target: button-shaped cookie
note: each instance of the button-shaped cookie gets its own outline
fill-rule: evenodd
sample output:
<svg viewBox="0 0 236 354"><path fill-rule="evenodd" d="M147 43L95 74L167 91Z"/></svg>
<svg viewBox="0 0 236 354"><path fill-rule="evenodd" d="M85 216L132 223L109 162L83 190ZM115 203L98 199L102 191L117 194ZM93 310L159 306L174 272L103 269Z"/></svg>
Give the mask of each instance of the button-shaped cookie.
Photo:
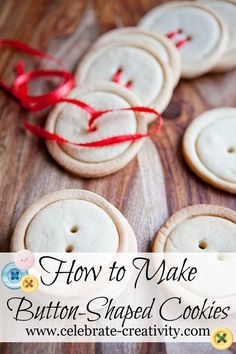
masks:
<svg viewBox="0 0 236 354"><path fill-rule="evenodd" d="M165 284L170 292L182 297L184 303L199 305L205 298L212 299L217 299L217 303L226 306L232 305L232 312L235 307L235 273L231 271L235 268L235 258L233 255L236 250L236 212L228 208L215 205L205 205L194 205L180 210L170 217L167 221L160 229L154 241L152 248L153 252L162 253L166 261L167 269L170 265L182 267L183 262L187 257L187 264L197 268L196 278L192 281L184 281L169 283ZM223 277L224 283L217 281Z"/></svg>
<svg viewBox="0 0 236 354"><path fill-rule="evenodd" d="M110 112L101 116L95 123L96 129L92 132L88 130L88 123L90 116L86 111L70 103L63 103L56 106L49 115L46 124L46 129L51 132L57 134L70 141L79 143L92 142L120 135L129 135L147 132L147 122L145 117L140 112L126 111L122 111ZM130 141L119 143L113 145L94 147L80 147L64 143L63 144L48 140L46 143L49 152L57 162L67 170L77 175L84 177L95 177L104 176L115 172L122 168L135 157L142 145L142 140ZM82 101L97 110L100 110L128 108L141 105L138 99L130 90L111 82L97 82L90 85L81 85L70 92L69 97Z"/></svg>
<svg viewBox="0 0 236 354"><path fill-rule="evenodd" d="M113 43L115 41L127 40L131 40L139 41L143 45L147 45L152 48L156 50L159 54L163 61L169 64L172 70L172 74L174 79L174 83L176 86L179 81L181 70L181 64L180 55L178 50L173 43L160 33L153 32L136 27L125 27L112 30L102 35L98 39L94 44L92 48L106 44Z"/></svg>
<svg viewBox="0 0 236 354"><path fill-rule="evenodd" d="M197 77L211 70L220 60L226 48L228 40L228 30L222 18L215 12L208 7L196 2L184 1L174 1L158 6L145 15L140 22L141 27L154 31L160 32L172 40L179 49L182 61L182 77L187 78L192 78Z"/></svg>
<svg viewBox="0 0 236 354"><path fill-rule="evenodd" d="M194 205L180 210L170 217L164 225L160 229L153 244L153 252L178 252L182 253L209 252L236 252L236 212L228 208L215 205L203 205Z"/></svg>
<svg viewBox="0 0 236 354"><path fill-rule="evenodd" d="M81 84L89 82L96 82L97 80L116 81L118 86L125 86L138 97L142 106L150 106L156 109L160 112L163 112L169 103L173 93L174 81L170 66L167 62L163 61L158 51L149 45L140 43L139 41L124 39L99 46L95 46L92 50L88 52L79 64L75 77L76 83ZM149 122L155 117L147 116ZM119 80L116 79L118 75Z"/></svg>
<svg viewBox="0 0 236 354"><path fill-rule="evenodd" d="M236 14L236 0L202 0L202 3L208 6L222 17L228 27L229 33L229 40L225 51L222 57L213 70L216 72L223 72L232 69L236 67L236 28L235 24Z"/></svg>
<svg viewBox="0 0 236 354"><path fill-rule="evenodd" d="M202 179L216 187L232 193L236 193L236 108L221 108L205 112L193 120L186 130L183 141L183 153L186 160L191 169Z"/></svg>
<svg viewBox="0 0 236 354"><path fill-rule="evenodd" d="M103 198L96 194L88 191L82 190L69 189L55 192L44 197L29 208L23 215L18 222L12 238L11 249L14 253L26 248L32 252L105 252L109 253L124 252L135 252L137 248L136 239L131 227L126 219L116 208Z"/></svg>

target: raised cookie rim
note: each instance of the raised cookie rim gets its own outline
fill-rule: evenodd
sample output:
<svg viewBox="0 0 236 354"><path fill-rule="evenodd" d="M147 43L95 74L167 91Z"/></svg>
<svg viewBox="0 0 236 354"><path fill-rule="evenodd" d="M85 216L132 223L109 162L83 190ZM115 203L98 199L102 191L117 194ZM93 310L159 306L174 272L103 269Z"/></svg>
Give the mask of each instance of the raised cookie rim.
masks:
<svg viewBox="0 0 236 354"><path fill-rule="evenodd" d="M155 108L161 113L165 110L170 102L171 98L173 94L174 81L171 68L169 64L164 62L157 51L150 46L146 44L142 44L139 40L130 40L122 39L122 41L113 41L113 43L109 43L92 49L85 55L79 64L76 71L75 76L75 82L77 83L81 82L82 83L86 81L86 75L89 69L90 65L94 58L104 51L109 48L118 47L134 47L145 51L155 58L155 60L160 64L164 76L162 89L158 97L153 100L148 106ZM149 123L153 121L153 118L147 117ZM119 84L115 85L123 86Z"/></svg>
<svg viewBox="0 0 236 354"><path fill-rule="evenodd" d="M228 54L224 53L219 63L213 68L212 72L216 73L220 73L232 70L236 67L236 50L234 50L234 52L230 54ZM236 8L236 0L223 0L224 1L222 2L227 2L233 4ZM206 3L205 6L208 6ZM219 0L219 1L223 1L221 0Z"/></svg>
<svg viewBox="0 0 236 354"><path fill-rule="evenodd" d="M99 195L95 193L91 192L87 190L77 189L65 189L48 194L44 196L29 207L23 214L17 223L12 238L10 247L12 252L17 252L25 248L25 238L28 227L32 220L39 211L43 209L48 205L53 203L57 201L69 199L79 199L89 201L103 209L113 221L115 226L116 226L119 237L119 244L117 252L137 252L137 242L136 237L130 225L127 220L120 211L105 199Z"/></svg>
<svg viewBox="0 0 236 354"><path fill-rule="evenodd" d="M207 111L203 113L193 120L187 128L184 134L182 145L182 149L184 157L191 170L202 179L213 186L231 193L236 193L236 183L231 182L223 180L207 169L205 165L201 161L198 156L195 145L197 139L201 131L209 124L217 120L222 118L222 115L225 115L224 112L227 111L229 115L236 116L236 108L228 107L220 108Z"/></svg>
<svg viewBox="0 0 236 354"><path fill-rule="evenodd" d="M120 27L122 28L117 28L105 33L100 36L92 46L91 49L108 44L110 42L120 41L121 40L120 36L127 33L127 34L134 35L138 34L142 35L142 34L150 37L160 42L165 48L168 54L169 62L170 60L170 65L174 79L174 87L178 84L180 78L181 72L181 60L180 55L178 50L172 42L166 38L163 34L144 29L137 27ZM134 40L138 42L143 43L141 39L135 38Z"/></svg>
<svg viewBox="0 0 236 354"><path fill-rule="evenodd" d="M131 143L125 151L114 159L107 161L96 163L83 162L76 159L66 153L57 142L48 140L46 142L47 149L53 158L63 167L68 171L76 175L89 178L96 177L102 177L113 173L119 170L129 163L137 154L141 147L143 142L141 139ZM98 81L89 85L82 85L81 87L73 89L68 97L73 97L74 92L78 94L100 90L101 91L114 93L125 99L131 106L140 106L139 100L129 90L111 82L102 81ZM56 121L58 115L67 103L60 103L52 110L47 119L45 128L54 134ZM147 133L147 120L140 112L134 112L137 122L137 133Z"/></svg>
<svg viewBox="0 0 236 354"><path fill-rule="evenodd" d="M209 215L214 216L221 217L236 223L236 211L229 208L212 204L198 204L190 206L180 209L171 216L169 218L159 230L156 236L152 246L152 253L161 253L165 254L165 248L166 242L171 232L182 222L190 218L197 216ZM167 288L171 295L176 296L176 293L184 299L188 298L187 305L191 304L195 307L199 302L201 300L205 297L192 292L181 284L176 282L172 284L171 288ZM229 300L231 303L235 303L236 294L225 297L210 297L209 300L214 300L223 306L228 306ZM232 308L232 313L236 311L236 307Z"/></svg>
<svg viewBox="0 0 236 354"><path fill-rule="evenodd" d="M182 65L182 70L181 77L184 78L189 79L193 78L198 77L210 71L215 67L222 57L225 51L228 41L229 35L227 26L221 17L207 6L200 3L195 2L191 1L174 1L170 3L165 3L155 7L148 12L140 21L138 25L142 28L145 28L145 23L150 21L147 20L149 16L151 17L157 11L161 9L165 9L177 7L182 6L180 7L189 6L199 8L208 12L212 16L216 18L219 24L221 35L221 37L217 46L212 53L208 55L206 60L206 56L201 61L198 61L197 65L192 65L192 64L188 67L183 68Z"/></svg>
<svg viewBox="0 0 236 354"><path fill-rule="evenodd" d="M179 224L188 219L198 216L202 216L206 215L220 217L226 219L235 223L236 225L236 212L229 208L212 204L196 204L179 210L170 217L159 230L156 236L152 246L152 252L165 252L166 242L170 234Z"/></svg>

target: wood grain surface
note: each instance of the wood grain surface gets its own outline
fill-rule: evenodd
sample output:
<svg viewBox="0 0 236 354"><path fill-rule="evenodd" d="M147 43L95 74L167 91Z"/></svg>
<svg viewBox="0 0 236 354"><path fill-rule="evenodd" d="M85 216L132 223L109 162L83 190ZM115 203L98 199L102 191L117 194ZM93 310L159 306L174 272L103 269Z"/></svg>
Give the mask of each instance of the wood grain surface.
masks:
<svg viewBox="0 0 236 354"><path fill-rule="evenodd" d="M43 142L23 130L21 122L24 118L43 124L47 113L31 114L20 109L18 105L5 94L0 91L0 252L9 251L10 239L17 221L27 207L47 193L64 188L81 188L96 192L109 200L127 217L137 236L140 251L150 250L150 243L159 228L169 215L181 208L196 203L212 203L230 207L236 211L236 196L213 188L202 181L192 173L185 163L181 154L180 143L185 129L195 116L208 109L225 106L236 106L236 92L235 88L236 70L226 74L205 76L191 81L182 81L175 90L173 98L164 115L165 124L160 134L151 140L147 139L139 155L127 167L115 174L104 178L86 180L72 176L58 166L48 154ZM142 15L161 1L150 0L40 0L1 0L0 5L0 38L16 38L57 56L63 60L69 70L74 70L79 60L88 48L101 33L113 28L130 25L135 25ZM0 344L0 354L96 354L158 354L217 353L210 345L154 344L115 344L53 344L42 343L38 344ZM39 63L11 50L1 50L0 63L0 77L10 83L13 77L13 67L16 61L23 58L27 64L27 68L37 67ZM37 85L37 90L51 87L49 82ZM236 352L235 348L228 352Z"/></svg>

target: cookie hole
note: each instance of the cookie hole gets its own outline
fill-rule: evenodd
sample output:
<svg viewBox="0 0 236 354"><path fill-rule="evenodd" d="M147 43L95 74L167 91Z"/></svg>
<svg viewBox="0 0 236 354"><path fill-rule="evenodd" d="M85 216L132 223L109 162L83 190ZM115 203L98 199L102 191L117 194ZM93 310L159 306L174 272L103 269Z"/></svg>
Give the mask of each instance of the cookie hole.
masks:
<svg viewBox="0 0 236 354"><path fill-rule="evenodd" d="M92 133L96 131L97 131L97 126L94 125L91 129L90 126L88 129L87 127L87 131L88 133Z"/></svg>
<svg viewBox="0 0 236 354"><path fill-rule="evenodd" d="M77 233L79 230L78 226L74 225L76 226L72 226L70 230L71 233Z"/></svg>
<svg viewBox="0 0 236 354"><path fill-rule="evenodd" d="M116 72L117 74L121 74L123 72L123 68L121 67L119 67Z"/></svg>
<svg viewBox="0 0 236 354"><path fill-rule="evenodd" d="M183 33L183 31L180 27L177 31L179 34Z"/></svg>
<svg viewBox="0 0 236 354"><path fill-rule="evenodd" d="M202 240L199 242L199 248L202 249L206 249L207 247L208 246L206 241Z"/></svg>
<svg viewBox="0 0 236 354"><path fill-rule="evenodd" d="M132 87L133 83L133 82L134 81L130 80L126 83L125 87L129 89Z"/></svg>
<svg viewBox="0 0 236 354"><path fill-rule="evenodd" d="M227 150L228 153L235 153L236 152L236 148L234 147L229 147Z"/></svg>
<svg viewBox="0 0 236 354"><path fill-rule="evenodd" d="M187 36L187 40L190 41L193 39L192 36Z"/></svg>
<svg viewBox="0 0 236 354"><path fill-rule="evenodd" d="M74 249L72 245L68 245L65 250L68 254L69 253L73 252L73 248Z"/></svg>
<svg viewBox="0 0 236 354"><path fill-rule="evenodd" d="M217 258L219 261L223 261L224 260L224 256L222 254L218 254L217 257Z"/></svg>

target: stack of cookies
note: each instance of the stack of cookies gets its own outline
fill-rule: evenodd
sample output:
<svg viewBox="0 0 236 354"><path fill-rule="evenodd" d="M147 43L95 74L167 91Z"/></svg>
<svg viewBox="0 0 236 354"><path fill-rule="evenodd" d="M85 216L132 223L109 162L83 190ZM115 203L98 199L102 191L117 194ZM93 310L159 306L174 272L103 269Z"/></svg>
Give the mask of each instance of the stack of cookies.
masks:
<svg viewBox="0 0 236 354"><path fill-rule="evenodd" d="M179 50L181 57L181 77L186 78L194 78L211 71L223 72L232 69L236 66L236 30L234 21L236 17L236 4L235 0L203 0L201 1L180 1L168 2L153 9L142 18L139 24L141 28L165 34L175 43Z"/></svg>
<svg viewBox="0 0 236 354"><path fill-rule="evenodd" d="M179 80L181 71L180 56L177 49L172 42L163 35L159 33L152 32L134 27L128 27L111 31L100 37L80 63L74 79L79 84L100 80L113 81L129 88L139 99L142 105L155 107L159 112L163 112L169 103L172 96L173 90Z"/></svg>
<svg viewBox="0 0 236 354"><path fill-rule="evenodd" d="M130 27L113 30L101 36L93 45L79 64L74 78L78 87L71 91L69 97L81 100L98 111L109 110L107 114L100 117L96 124L97 129L92 132L87 129L89 117L87 112L69 103L58 104L49 115L46 124L46 129L61 136L70 141L91 142L117 135L145 134L153 117L133 110L109 111L149 105L162 113L170 102L173 91L181 78L195 78L211 71L227 71L236 66L236 30L233 23L236 18L236 1L207 0L205 1L180 1L168 2L155 8L144 16L137 27ZM12 250L17 251L25 247L33 251L72 251L129 252L136 251L137 245L134 233L126 220L117 210L101 197L87 191L65 190L47 196L30 208L19 221L12 240ZM187 162L196 174L216 187L236 194L236 108L226 108L207 112L193 121L186 132L183 141L183 152ZM235 212L218 206L201 205L184 209L171 218L159 232L153 245L153 252L164 252L183 251L192 252L205 250L221 252L236 249L235 237L236 219ZM138 152L142 145L143 139L99 147L80 147L48 140L47 147L54 159L67 170L82 177L99 177L113 173L124 167ZM223 229L230 249L222 247L219 242ZM175 248L175 240L180 246Z"/></svg>
<svg viewBox="0 0 236 354"><path fill-rule="evenodd" d="M236 1L206 0L208 1L180 1L168 2L153 9L144 16L139 23L139 27L128 27L113 30L102 35L92 46L79 64L75 76L75 81L79 88L72 91L69 97L81 100L98 110L125 108L136 106L149 106L161 113L166 109L172 97L173 91L181 78L195 78L211 71L222 71L232 69L236 64L236 32L233 21L236 16ZM157 118L153 115L145 115L135 112L111 112L100 118L97 124L98 129L92 133L87 131L87 123L89 118L86 112L70 104L66 103L55 108L47 120L46 129L63 137L70 141L89 142L102 139L116 135L145 134L148 128L148 124ZM59 164L69 171L77 175L85 177L99 177L113 173L122 168L136 155L142 145L142 141L128 142L120 144L91 148L80 147L48 141L47 146L50 153Z"/></svg>

